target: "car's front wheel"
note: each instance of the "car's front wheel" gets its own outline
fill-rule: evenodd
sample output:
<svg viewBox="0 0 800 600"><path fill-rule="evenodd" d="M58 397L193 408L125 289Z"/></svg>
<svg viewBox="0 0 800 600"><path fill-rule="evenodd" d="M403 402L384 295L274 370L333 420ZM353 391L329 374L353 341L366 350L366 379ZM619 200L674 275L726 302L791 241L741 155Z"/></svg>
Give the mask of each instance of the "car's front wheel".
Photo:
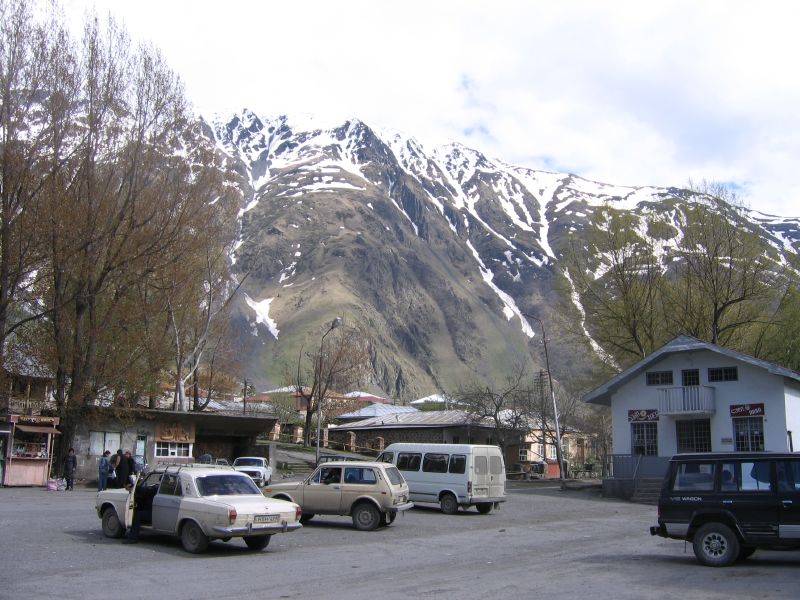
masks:
<svg viewBox="0 0 800 600"><path fill-rule="evenodd" d="M702 526L694 535L693 548L697 559L704 565L718 567L730 565L738 558L740 551L740 542L730 527L721 523L711 522Z"/></svg>
<svg viewBox="0 0 800 600"><path fill-rule="evenodd" d="M380 523L381 517L380 512L372 505L367 503L363 503L356 506L353 510L352 518L355 527L359 530L364 531L368 531L376 529Z"/></svg>
<svg viewBox="0 0 800 600"><path fill-rule="evenodd" d="M184 525L181 531L181 540L183 548L188 552L193 553L203 553L207 548L209 543L209 539L203 532L199 525L192 521L188 521Z"/></svg>
<svg viewBox="0 0 800 600"><path fill-rule="evenodd" d="M272 535L264 535L262 536L243 536L243 539L249 549L256 551L262 550L268 546L271 540Z"/></svg>
<svg viewBox="0 0 800 600"><path fill-rule="evenodd" d="M304 524L312 520L315 515L314 513L306 513L304 512L299 519L301 524Z"/></svg>
<svg viewBox="0 0 800 600"><path fill-rule="evenodd" d="M125 529L120 522L116 512L113 508L109 507L102 512L102 529L105 536L111 538L119 538L124 535Z"/></svg>

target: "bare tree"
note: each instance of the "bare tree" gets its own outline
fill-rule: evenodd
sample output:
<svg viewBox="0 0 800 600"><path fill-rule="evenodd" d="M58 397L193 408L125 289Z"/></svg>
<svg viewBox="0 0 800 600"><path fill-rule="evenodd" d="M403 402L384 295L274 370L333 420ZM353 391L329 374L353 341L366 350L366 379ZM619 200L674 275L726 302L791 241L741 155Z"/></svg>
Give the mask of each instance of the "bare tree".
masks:
<svg viewBox="0 0 800 600"><path fill-rule="evenodd" d="M311 442L311 433L315 414L324 419L326 401L333 390L343 390L355 385L359 385L366 377L370 368L367 338L363 330L359 326L343 325L333 325L335 319L321 338L319 349L314 352L304 352L300 349L293 385L297 395L306 407L304 434L304 444L308 446Z"/></svg>
<svg viewBox="0 0 800 600"><path fill-rule="evenodd" d="M497 383L493 382L473 381L459 388L453 398L460 410L465 411L474 423L492 423L499 447L504 449L510 444L519 443L529 429L535 409L527 375L522 365L517 365Z"/></svg>

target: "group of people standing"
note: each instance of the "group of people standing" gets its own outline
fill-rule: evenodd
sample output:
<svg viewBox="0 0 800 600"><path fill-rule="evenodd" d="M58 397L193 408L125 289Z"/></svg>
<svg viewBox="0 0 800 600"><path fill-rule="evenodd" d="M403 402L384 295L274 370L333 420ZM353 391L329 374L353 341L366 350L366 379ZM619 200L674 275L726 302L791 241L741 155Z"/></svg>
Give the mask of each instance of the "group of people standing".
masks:
<svg viewBox="0 0 800 600"><path fill-rule="evenodd" d="M136 468L135 463L130 451L119 449L116 454L112 456L109 450L105 451L98 464L98 491L102 491L108 488L122 488L130 485L130 476L136 473Z"/></svg>

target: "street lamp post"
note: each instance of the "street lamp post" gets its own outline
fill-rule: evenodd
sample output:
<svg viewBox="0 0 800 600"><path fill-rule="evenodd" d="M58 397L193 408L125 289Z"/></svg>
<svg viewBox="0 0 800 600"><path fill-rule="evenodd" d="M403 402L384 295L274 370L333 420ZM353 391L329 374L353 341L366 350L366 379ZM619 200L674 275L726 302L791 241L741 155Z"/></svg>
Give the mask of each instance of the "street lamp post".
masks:
<svg viewBox="0 0 800 600"><path fill-rule="evenodd" d="M316 440L316 464L319 464L320 454L320 442L321 428L322 406L323 397L321 377L322 379L322 354L325 337L333 330L341 325L342 321L341 317L336 317L331 323L329 329L322 335L317 361L317 374L316 378L317 390L317 417Z"/></svg>
<svg viewBox="0 0 800 600"><path fill-rule="evenodd" d="M543 322L540 318L525 313L521 313L524 317L535 320L541 327L547 372L551 399L553 407L556 439L556 451L559 468L561 486L562 490L566 487L564 471L564 464L561 445L561 435L560 431L558 410L553 388L552 377L550 369L545 330Z"/></svg>

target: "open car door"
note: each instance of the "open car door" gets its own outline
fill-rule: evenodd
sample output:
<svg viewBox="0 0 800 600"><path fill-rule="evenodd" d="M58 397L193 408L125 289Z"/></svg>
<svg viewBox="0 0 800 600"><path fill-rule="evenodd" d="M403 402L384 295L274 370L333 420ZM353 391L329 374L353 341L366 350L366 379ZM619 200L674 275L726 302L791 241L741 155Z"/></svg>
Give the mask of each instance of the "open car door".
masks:
<svg viewBox="0 0 800 600"><path fill-rule="evenodd" d="M126 500L123 526L126 528L131 526L133 518L133 514L135 505L135 492L139 477L139 474L132 475L132 485L130 486L128 496Z"/></svg>

